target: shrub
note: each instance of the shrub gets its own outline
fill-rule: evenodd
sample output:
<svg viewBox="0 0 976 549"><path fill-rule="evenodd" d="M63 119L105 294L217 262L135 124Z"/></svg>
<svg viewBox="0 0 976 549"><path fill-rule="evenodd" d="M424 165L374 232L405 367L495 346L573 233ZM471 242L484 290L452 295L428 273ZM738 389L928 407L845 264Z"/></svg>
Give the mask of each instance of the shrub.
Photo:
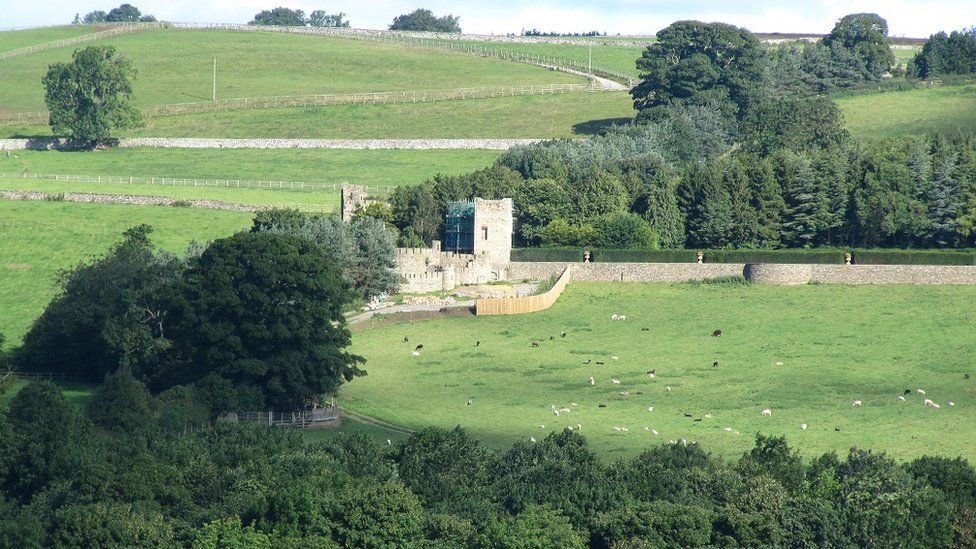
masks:
<svg viewBox="0 0 976 549"><path fill-rule="evenodd" d="M596 249L591 251L591 261L598 262L650 263L693 263L697 262L696 250L645 250L623 249Z"/></svg>
<svg viewBox="0 0 976 549"><path fill-rule="evenodd" d="M544 227L539 234L542 244L546 246L586 246L592 244L597 238L598 234L593 225L587 224L574 225L563 219L556 219Z"/></svg>
<svg viewBox="0 0 976 549"><path fill-rule="evenodd" d="M873 265L893 264L924 265L976 265L976 254L972 251L942 250L879 250L855 249L852 253L852 262L856 264Z"/></svg>
<svg viewBox="0 0 976 549"><path fill-rule="evenodd" d="M615 213L602 216L593 223L597 233L595 244L600 247L611 248L644 249L657 249L659 245L659 238L657 232L639 215L631 213Z"/></svg>
<svg viewBox="0 0 976 549"><path fill-rule="evenodd" d="M582 262L584 250L578 247L564 247L560 248L523 248L513 249L510 257L512 262Z"/></svg>
<svg viewBox="0 0 976 549"><path fill-rule="evenodd" d="M703 261L709 263L788 263L811 264L845 264L844 250L832 249L790 249L788 250L705 250Z"/></svg>

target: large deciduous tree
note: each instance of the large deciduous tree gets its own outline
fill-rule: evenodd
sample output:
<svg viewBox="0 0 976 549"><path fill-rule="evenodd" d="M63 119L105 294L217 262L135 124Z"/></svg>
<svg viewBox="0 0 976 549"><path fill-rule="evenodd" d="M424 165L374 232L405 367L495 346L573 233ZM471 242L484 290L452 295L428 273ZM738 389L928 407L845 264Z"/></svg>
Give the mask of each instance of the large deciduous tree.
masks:
<svg viewBox="0 0 976 549"><path fill-rule="evenodd" d="M654 118L660 107L679 104L719 106L729 115L740 117L758 100L764 77L763 52L760 43L748 30L721 23L704 23L697 21L679 21L658 32L656 42L648 47L637 61L641 82L631 90L635 108L639 111L638 119Z"/></svg>
<svg viewBox="0 0 976 549"><path fill-rule="evenodd" d="M117 56L113 46L90 46L74 52L71 63L56 63L50 66L43 80L45 88L45 102L50 112L49 123L54 134L64 136L88 146L106 142L115 130L137 127L143 122L138 110L131 104L132 94L132 80L137 72L125 56Z"/></svg>
<svg viewBox="0 0 976 549"><path fill-rule="evenodd" d="M314 27L343 28L351 26L347 18L345 20L345 13L341 12L334 14L329 14L323 10L313 10L310 14L307 20L308 25Z"/></svg>
<svg viewBox="0 0 976 549"><path fill-rule="evenodd" d="M291 9L283 7L277 7L270 10L263 10L255 15L253 19L247 24L252 25L293 26L306 26L306 18L303 10L297 9Z"/></svg>
<svg viewBox="0 0 976 549"><path fill-rule="evenodd" d="M831 48L836 44L863 62L868 74L875 79L879 78L891 68L895 61L888 37L888 25L885 19L874 13L858 13L844 16L835 26L829 35L823 39L823 44Z"/></svg>
<svg viewBox="0 0 976 549"><path fill-rule="evenodd" d="M395 17L388 30L421 31L434 32L460 33L461 29L459 23L460 17L449 14L441 17L436 17L429 9L418 9L408 14L405 14Z"/></svg>

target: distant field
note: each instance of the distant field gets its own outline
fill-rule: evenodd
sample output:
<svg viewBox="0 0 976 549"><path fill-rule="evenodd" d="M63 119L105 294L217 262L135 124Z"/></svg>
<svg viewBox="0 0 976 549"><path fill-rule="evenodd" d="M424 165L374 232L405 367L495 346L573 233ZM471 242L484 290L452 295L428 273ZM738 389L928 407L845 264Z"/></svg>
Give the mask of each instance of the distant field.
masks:
<svg viewBox="0 0 976 549"><path fill-rule="evenodd" d="M156 230L151 237L157 244L173 252L183 252L190 240L205 241L231 234L250 225L252 214L174 207L79 204L60 202L24 202L0 200L0 331L8 338L8 344L16 343L34 319L55 294L54 277L59 270L72 267L80 261L105 253L113 244L120 241L123 230L142 223L151 224Z"/></svg>
<svg viewBox="0 0 976 549"><path fill-rule="evenodd" d="M161 117L150 119L146 127L121 134L126 136L243 138L250 137L364 139L403 138L553 138L591 135L612 122L621 123L634 117L631 99L625 91L515 97L393 105L347 105L323 107L246 110ZM48 125L13 126L0 124L0 136L50 136Z"/></svg>
<svg viewBox="0 0 976 549"><path fill-rule="evenodd" d="M585 82L585 78L523 64L477 57L466 54L380 43L291 34L215 31L178 31L152 30L117 36L91 44L111 44L132 60L139 73L133 85L136 105L152 105L211 100L212 62L217 57L217 97L222 98L356 92L445 89L494 85L518 85ZM74 48L63 48L3 60L4 85L0 89L0 111L36 111L44 109L41 79L51 63L68 60Z"/></svg>
<svg viewBox="0 0 976 549"><path fill-rule="evenodd" d="M68 25L64 26L22 30L4 31L0 32L0 53L7 51L87 34L95 33L106 29L103 27Z"/></svg>
<svg viewBox="0 0 976 549"><path fill-rule="evenodd" d="M872 140L910 134L918 134L930 132L949 133L964 131L976 131L976 85L967 85L882 93L841 98L836 100L844 114L848 126L854 134L861 139Z"/></svg>
<svg viewBox="0 0 976 549"><path fill-rule="evenodd" d="M714 454L733 459L753 446L756 432L784 436L807 457L859 447L886 451L901 461L929 453L975 460L976 382L963 378L973 367L976 286L799 286L573 283L551 310L528 315L457 318L388 326L354 333L352 351L365 356L368 375L343 386L339 399L345 408L409 428L461 426L496 448L580 423L582 433L605 458L624 457L671 440L697 441ZM941 409L923 407L917 388L924 388ZM908 387L914 392L903 405L896 399ZM626 322L612 322L611 313L627 314ZM410 356L416 344L425 345L421 356ZM571 409L556 417L549 407ZM715 328L725 331L721 338L710 337ZM759 411L769 407L773 416L763 418ZM655 368L655 380L644 373ZM865 405L853 409L855 398Z"/></svg>
<svg viewBox="0 0 976 549"><path fill-rule="evenodd" d="M592 60L593 66L609 69L621 73L637 77L636 61L641 55L645 48L637 46L621 46L595 45L591 47L587 45L536 43L517 43L474 41L459 41L464 44L496 50L521 53L576 61L586 64L589 60L589 55L592 50Z"/></svg>
<svg viewBox="0 0 976 549"><path fill-rule="evenodd" d="M345 182L374 185L393 185L418 183L439 173L458 174L487 166L499 155L499 151L473 150L361 150L289 149L263 150L237 149L165 149L135 148L85 152L18 151L15 158L0 157L0 172L163 177L263 180L338 183Z"/></svg>

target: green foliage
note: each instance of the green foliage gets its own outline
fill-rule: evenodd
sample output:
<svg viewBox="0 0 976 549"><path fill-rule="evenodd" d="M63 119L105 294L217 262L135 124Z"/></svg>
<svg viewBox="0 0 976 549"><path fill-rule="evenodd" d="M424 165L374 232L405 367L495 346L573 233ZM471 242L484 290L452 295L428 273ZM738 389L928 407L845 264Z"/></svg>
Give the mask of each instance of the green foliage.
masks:
<svg viewBox="0 0 976 549"><path fill-rule="evenodd" d="M874 79L878 79L894 65L894 56L888 36L888 26L886 20L876 14L870 13L848 14L840 19L828 36L823 39L823 44L828 47L840 46L863 63L867 73Z"/></svg>
<svg viewBox="0 0 976 549"><path fill-rule="evenodd" d="M603 248L617 248L651 250L659 248L659 238L657 234L646 221L637 214L629 213L617 213L615 214L607 214L595 220L594 227L597 233L596 245Z"/></svg>
<svg viewBox="0 0 976 549"><path fill-rule="evenodd" d="M154 421L151 396L145 385L133 377L130 372L123 370L107 377L94 393L86 405L86 414L93 424L107 431L125 433L145 433Z"/></svg>
<svg viewBox="0 0 976 549"><path fill-rule="evenodd" d="M86 14L82 20L82 23L88 25L92 24L103 23L107 21L107 13L102 10L96 10Z"/></svg>
<svg viewBox="0 0 976 549"><path fill-rule="evenodd" d="M764 156L780 149L799 151L813 148L822 149L843 144L850 139L850 134L844 126L843 116L839 108L832 100L822 97L764 102L751 111L743 124L742 132L747 136L750 148Z"/></svg>
<svg viewBox="0 0 976 549"><path fill-rule="evenodd" d="M510 259L514 262L582 262L584 249L576 247L570 247L562 248L549 247L545 248L513 248Z"/></svg>
<svg viewBox="0 0 976 549"><path fill-rule="evenodd" d="M852 250L852 262L856 264L885 264L950 265L976 265L976 253L969 251L937 250L859 249Z"/></svg>
<svg viewBox="0 0 976 549"><path fill-rule="evenodd" d="M334 14L329 14L322 10L314 10L309 15L307 22L309 26L316 27L339 28L348 28L350 25L349 19L345 19L345 13L341 12Z"/></svg>
<svg viewBox="0 0 976 549"><path fill-rule="evenodd" d="M277 7L271 10L263 10L255 15L253 19L247 24L252 25L269 25L292 26L306 26L306 21L304 11L299 9L291 9L283 7Z"/></svg>
<svg viewBox="0 0 976 549"><path fill-rule="evenodd" d="M331 525L333 536L339 543L347 547L381 548L386 547L409 547L418 545L425 537L426 514L416 495L402 485L394 483L384 483L350 487L337 494L334 503L322 510Z"/></svg>
<svg viewBox="0 0 976 549"><path fill-rule="evenodd" d="M662 501L655 501L647 503L636 503L599 516L595 535L597 547L702 547L710 545L712 533L714 514L706 508L693 505L680 505Z"/></svg>
<svg viewBox="0 0 976 549"><path fill-rule="evenodd" d="M172 347L162 361L144 363L137 372L149 380L149 386L159 391L171 386L198 382L211 389L213 411L228 411L232 405L255 409L271 408L293 410L304 406L326 393L334 393L340 384L364 373L356 365L363 360L342 350L351 340L341 310L350 297L349 288L334 260L316 244L294 236L265 233L242 233L214 242L200 257L192 259L181 281L164 295L166 323L156 335L167 339Z"/></svg>
<svg viewBox="0 0 976 549"><path fill-rule="evenodd" d="M578 225L571 224L564 219L556 219L545 226L539 233L540 242L543 246L552 247L563 247L588 246L595 242L597 236L597 232L594 226L586 223Z"/></svg>
<svg viewBox="0 0 976 549"><path fill-rule="evenodd" d="M569 520L559 510L541 505L532 505L514 517L492 524L483 537L482 545L506 549L544 549L556 547L581 549L586 546L584 539L573 527Z"/></svg>
<svg viewBox="0 0 976 549"><path fill-rule="evenodd" d="M393 30L435 32L460 33L461 31L459 24L460 17L448 14L440 17L435 16L429 9L418 9L408 14L403 14L395 17L388 30Z"/></svg>
<svg viewBox="0 0 976 549"><path fill-rule="evenodd" d="M712 105L735 117L743 115L758 98L763 80L762 49L758 40L748 30L720 23L708 24L696 21L679 21L658 32L657 41L648 47L637 62L641 81L631 92L639 119L651 119L664 107L675 104L696 105Z"/></svg>
<svg viewBox="0 0 976 549"><path fill-rule="evenodd" d="M267 534L256 531L252 525L242 525L239 516L225 519L216 519L204 525L194 533L191 545L192 549L268 549L272 547L271 540Z"/></svg>
<svg viewBox="0 0 976 549"><path fill-rule="evenodd" d="M135 70L127 58L115 55L116 51L113 46L90 46L73 52L72 63L57 63L50 66L43 82L45 89L45 102L50 112L50 126L55 135L61 135L89 146L105 142L110 139L114 130L133 128L142 124L141 114L131 105L132 87L131 82L135 75Z"/></svg>
<svg viewBox="0 0 976 549"><path fill-rule="evenodd" d="M150 548L175 544L174 533L170 525L159 512L142 512L122 503L99 503L66 506L56 511L54 521L55 526L51 535L52 546L63 547L106 547L117 546Z"/></svg>
<svg viewBox="0 0 976 549"><path fill-rule="evenodd" d="M811 264L845 264L845 251L835 249L826 249L788 250L705 250L703 256L704 262L711 263L788 263Z"/></svg>
<svg viewBox="0 0 976 549"><path fill-rule="evenodd" d="M956 74L971 74L976 73L976 27L955 31L947 35L944 31L931 35L921 50L915 56L911 65L911 71L914 76L921 78L933 78Z"/></svg>
<svg viewBox="0 0 976 549"><path fill-rule="evenodd" d="M151 16L143 16L138 8L130 4L124 3L119 6L110 10L106 15L105 22L128 22L151 21L156 20Z"/></svg>

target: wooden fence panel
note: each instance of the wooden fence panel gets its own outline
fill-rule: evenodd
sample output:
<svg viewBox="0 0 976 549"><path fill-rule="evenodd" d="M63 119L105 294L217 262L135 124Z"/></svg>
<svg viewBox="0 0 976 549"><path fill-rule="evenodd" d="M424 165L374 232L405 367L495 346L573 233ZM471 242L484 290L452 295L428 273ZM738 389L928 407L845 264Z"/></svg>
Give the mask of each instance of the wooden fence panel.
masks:
<svg viewBox="0 0 976 549"><path fill-rule="evenodd" d="M555 284L548 291L538 295L521 297L499 298L482 298L476 300L475 309L475 315L500 315L532 313L547 309L553 305L569 283L571 276L571 267L566 267Z"/></svg>

